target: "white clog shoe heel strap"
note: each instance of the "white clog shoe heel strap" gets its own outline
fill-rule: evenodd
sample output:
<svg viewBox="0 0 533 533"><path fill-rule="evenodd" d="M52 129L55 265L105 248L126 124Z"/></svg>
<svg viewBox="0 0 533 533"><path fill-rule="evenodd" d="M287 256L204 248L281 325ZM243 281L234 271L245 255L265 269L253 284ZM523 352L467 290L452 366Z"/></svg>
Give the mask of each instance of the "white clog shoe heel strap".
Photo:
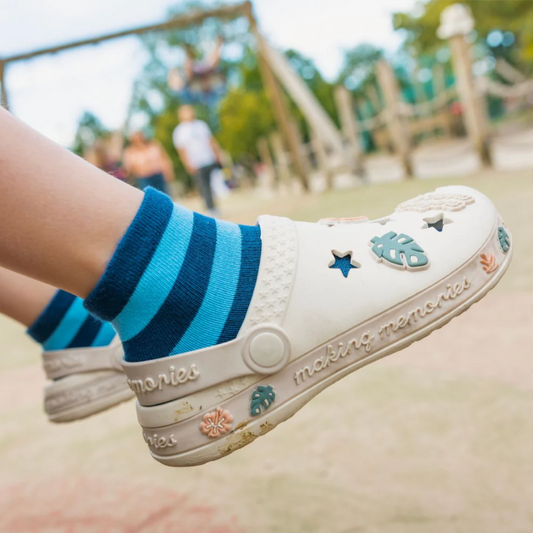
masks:
<svg viewBox="0 0 533 533"><path fill-rule="evenodd" d="M86 348L79 348L62 350L43 352L42 357L43 366L46 376L50 380L56 380L73 374L90 372L102 370L113 370L122 372L121 362L124 354L121 342L117 335L109 346L96 348L92 347Z"/></svg>
<svg viewBox="0 0 533 533"><path fill-rule="evenodd" d="M121 362L130 387L137 395L140 405L153 406L192 394L236 378L254 375L269 375L280 371L290 362L292 353L291 344L288 334L281 327L289 304L296 270L297 250L297 235L294 222L286 218L263 216L257 221L261 228L262 250L260 267L252 301L238 336L235 340L201 350L149 361L135 363Z"/></svg>

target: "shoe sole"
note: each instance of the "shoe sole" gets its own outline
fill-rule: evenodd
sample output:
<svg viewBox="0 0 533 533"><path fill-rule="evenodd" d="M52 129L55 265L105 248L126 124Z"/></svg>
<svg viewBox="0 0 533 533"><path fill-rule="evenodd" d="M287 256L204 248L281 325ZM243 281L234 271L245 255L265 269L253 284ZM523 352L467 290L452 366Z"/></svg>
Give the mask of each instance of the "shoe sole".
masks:
<svg viewBox="0 0 533 533"><path fill-rule="evenodd" d="M492 270L480 264L481 254L503 256L497 245L497 233L502 221L497 221L490 236L481 248L463 265L434 285L392 308L355 327L290 363L285 369L260 382L266 384L274 384L279 375L290 374L300 367L294 378L299 374L302 382L313 380L312 375L326 369L327 377L303 390L278 407L273 407L250 421L240 424L228 434L204 445L173 455L161 455L149 450L154 459L168 466L194 466L221 458L245 446L291 417L320 392L349 374L367 365L405 348L447 324L480 300L495 287L505 273L512 259L512 248L505 254L502 263ZM413 310L424 309L424 302L447 302L458 299L458 305L449 309L444 305L436 307L421 318L416 319L416 310L413 316L415 325L409 334L391 333L391 339L397 339L377 351L350 364L337 358L334 364L314 372L312 362L320 354L341 342L347 347L365 331L381 331L379 324L392 326L394 317L409 317ZM145 425L143 429L151 434L155 433L164 439L172 433L185 436L184 425L198 424L201 419L199 415L194 418L164 427L149 427ZM244 402L243 395L248 398L259 382L232 397L227 403ZM440 295L449 294L450 287L457 287L463 283L461 293L453 298L441 298ZM435 319L422 326L423 318L431 313ZM468 276L470 297L462 297L467 291L464 287ZM311 371L306 375L302 371L306 362ZM391 327L384 330L387 337L392 331ZM476 289L472 294L470 288ZM220 405L225 408L224 402Z"/></svg>
<svg viewBox="0 0 533 533"><path fill-rule="evenodd" d="M65 423L89 417L133 398L133 392L128 388L124 374L112 371L101 371L85 374L73 375L53 382L45 387L44 398L44 407L50 421L54 423Z"/></svg>

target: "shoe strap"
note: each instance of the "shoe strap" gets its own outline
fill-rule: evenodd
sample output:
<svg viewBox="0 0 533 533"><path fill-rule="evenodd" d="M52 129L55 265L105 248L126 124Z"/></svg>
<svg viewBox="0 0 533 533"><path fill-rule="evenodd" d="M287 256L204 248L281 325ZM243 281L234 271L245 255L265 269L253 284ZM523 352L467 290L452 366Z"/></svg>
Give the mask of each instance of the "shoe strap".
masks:
<svg viewBox="0 0 533 533"><path fill-rule="evenodd" d="M294 283L297 258L297 232L294 222L286 218L266 215L259 218L257 222L261 229L262 248L259 272L251 302L237 339L201 350L137 363L121 362L130 387L136 394L141 405L148 406L169 402L232 379L255 374L269 375L277 372L289 363L291 352L291 342L282 327Z"/></svg>
<svg viewBox="0 0 533 533"><path fill-rule="evenodd" d="M120 362L123 357L123 352L122 345L117 335L109 346L96 348L79 348L53 351L43 352L43 367L48 379L53 380L62 378L73 374L82 373L100 370L114 370L123 371Z"/></svg>
<svg viewBox="0 0 533 533"><path fill-rule="evenodd" d="M291 355L291 344L288 336L282 328L273 324L263 324L249 330L246 334L232 341L200 350L149 361L133 363L122 361L122 367L127 377L127 383L136 394L140 405L150 406L172 401L235 378L256 374L270 375L278 372L289 363Z"/></svg>

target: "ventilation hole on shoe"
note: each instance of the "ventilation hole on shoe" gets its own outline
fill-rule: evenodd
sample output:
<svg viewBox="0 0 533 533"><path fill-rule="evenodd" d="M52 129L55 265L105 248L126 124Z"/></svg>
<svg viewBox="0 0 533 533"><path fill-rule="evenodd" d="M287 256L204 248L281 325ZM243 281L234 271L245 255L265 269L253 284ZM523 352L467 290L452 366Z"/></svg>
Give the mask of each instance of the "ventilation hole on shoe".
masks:
<svg viewBox="0 0 533 533"><path fill-rule="evenodd" d="M449 219L444 216L444 213L441 213L435 216L426 218L423 219L424 223L421 229L429 229L433 228L435 230L440 233L444 230L445 225L453 223L453 220Z"/></svg>

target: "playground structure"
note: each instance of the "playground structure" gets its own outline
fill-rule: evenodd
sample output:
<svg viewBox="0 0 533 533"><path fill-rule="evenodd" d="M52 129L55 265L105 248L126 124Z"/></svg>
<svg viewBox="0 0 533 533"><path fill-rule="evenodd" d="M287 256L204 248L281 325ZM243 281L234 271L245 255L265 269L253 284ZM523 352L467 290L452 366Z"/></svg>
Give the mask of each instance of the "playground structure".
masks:
<svg viewBox="0 0 533 533"><path fill-rule="evenodd" d="M92 45L132 35L141 35L151 32L183 28L200 23L209 18L228 20L244 16L249 21L250 29L257 41L262 76L282 138L283 148L288 150L293 170L300 180L304 190L308 190L307 172L303 160L294 125L291 120L288 104L280 86L280 81L294 101L299 106L317 137L334 154L343 158L344 150L341 136L330 118L320 106L314 96L301 79L294 73L285 57L270 47L260 32L254 15L251 2L247 2L208 10L197 10L171 19L162 23L134 28L105 35L32 51L0 59L0 104L9 109L8 90L6 84L6 67L13 63L60 52L84 46Z"/></svg>
<svg viewBox="0 0 533 533"><path fill-rule="evenodd" d="M427 93L416 80L416 68L412 87L415 93L414 102L408 102L400 89L393 67L384 59L376 64L377 83L367 95L372 113L368 117L368 107L354 102L352 95L343 85L335 88L335 98L340 130L322 107L306 84L293 69L285 56L270 45L261 33L254 15L251 2L247 2L206 10L198 10L174 17L162 23L130 29L53 47L45 48L0 59L0 93L2 106L8 107L9 100L6 82L6 69L12 63L124 37L152 32L184 28L214 17L224 21L242 17L249 21L249 30L255 39L262 78L278 127L268 139L259 139L258 151L269 176L268 186L290 185L292 175L296 176L304 192L310 189L310 176L320 175L324 188L334 188L337 175L348 176L352 185L354 176L364 178L372 169L401 178L432 174L431 170L420 170L427 163L456 161L459 154L471 159L465 171L470 171L476 166L489 167L502 159L501 152L508 148L529 146L529 137L516 141L499 127L490 126L487 111L487 96L492 95L516 106L521 102L533 103L533 80L528 80L511 65L500 61L496 70L509 84L504 84L484 76L474 76L468 36L475 26L471 13L463 4L455 4L443 10L438 36L447 42L451 51L454 83L448 87L444 65L437 65L432 72L432 99L427 101ZM291 116L288 97L296 104L306 121L310 135L310 142L304 143L296 122ZM449 141L441 150L424 141L437 135ZM379 152L369 156L362 134L368 135ZM466 138L459 139L465 131Z"/></svg>

